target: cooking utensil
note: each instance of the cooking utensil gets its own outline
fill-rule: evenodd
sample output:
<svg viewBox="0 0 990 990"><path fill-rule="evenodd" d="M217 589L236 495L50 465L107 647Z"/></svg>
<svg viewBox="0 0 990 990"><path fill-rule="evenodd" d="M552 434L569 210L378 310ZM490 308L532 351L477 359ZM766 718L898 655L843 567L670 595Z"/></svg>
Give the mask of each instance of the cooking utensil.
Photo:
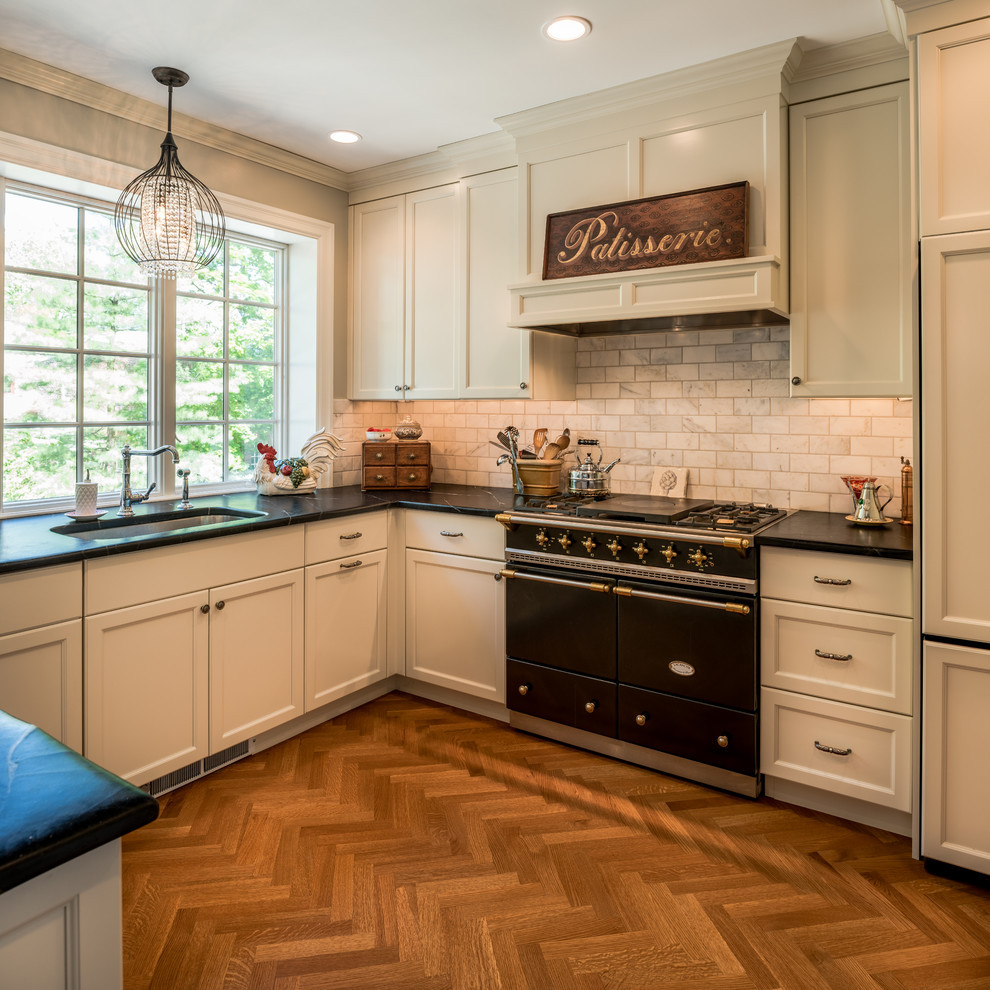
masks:
<svg viewBox="0 0 990 990"><path fill-rule="evenodd" d="M599 452L597 461L593 460L592 453L587 453L585 461L581 463L581 451L577 451L578 461L578 466L569 472L568 492L572 494L593 495L603 495L609 493L609 481L608 474L620 458L616 458L603 468L601 462L603 455L601 448L597 440L581 438L578 442L579 447L597 447Z"/></svg>
<svg viewBox="0 0 990 990"><path fill-rule="evenodd" d="M545 445L542 456L543 460L553 460L558 458L560 453L560 447L556 442L552 442Z"/></svg>
<svg viewBox="0 0 990 990"><path fill-rule="evenodd" d="M533 449L537 457L542 456L541 452L546 442L547 434L547 430L544 428L537 428L534 433L533 442Z"/></svg>
<svg viewBox="0 0 990 990"><path fill-rule="evenodd" d="M517 441L519 430L511 426L503 432L508 439L515 490L519 496L523 496L525 493L518 467L518 454Z"/></svg>
<svg viewBox="0 0 990 990"><path fill-rule="evenodd" d="M570 443L570 437L569 430L565 429L563 433L554 441L557 446L559 451L562 452L567 449Z"/></svg>
<svg viewBox="0 0 990 990"><path fill-rule="evenodd" d="M522 449L518 451L518 456L523 459L528 458L535 458L537 455L530 450ZM488 442L497 449L507 451L510 449L507 443L503 445L492 441Z"/></svg>

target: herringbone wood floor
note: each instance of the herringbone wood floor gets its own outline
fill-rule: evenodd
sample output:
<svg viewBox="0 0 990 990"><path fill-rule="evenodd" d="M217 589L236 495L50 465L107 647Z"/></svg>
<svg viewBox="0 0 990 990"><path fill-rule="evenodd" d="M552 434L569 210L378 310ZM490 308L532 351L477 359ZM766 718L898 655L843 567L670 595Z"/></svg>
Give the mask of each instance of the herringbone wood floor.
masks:
<svg viewBox="0 0 990 990"><path fill-rule="evenodd" d="M499 723L402 694L392 694L163 797L160 820L124 839L124 982L127 989L308 990L312 988L626 990L826 990L937 990L990 988L990 893L927 875L903 838L765 799L753 802L526 735Z"/></svg>

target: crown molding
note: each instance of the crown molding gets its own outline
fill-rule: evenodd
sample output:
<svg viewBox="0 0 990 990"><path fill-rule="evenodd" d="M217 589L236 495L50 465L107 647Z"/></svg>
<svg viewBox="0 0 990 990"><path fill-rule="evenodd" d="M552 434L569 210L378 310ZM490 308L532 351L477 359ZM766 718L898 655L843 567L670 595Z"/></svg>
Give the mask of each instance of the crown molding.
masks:
<svg viewBox="0 0 990 990"><path fill-rule="evenodd" d="M880 64L903 61L905 79L908 71L908 53L904 43L889 34L878 34L838 45L823 47L805 52L796 70L789 80L795 84L840 73L872 68Z"/></svg>
<svg viewBox="0 0 990 990"><path fill-rule="evenodd" d="M531 135L605 115L611 115L653 106L662 102L721 89L729 92L743 84L776 77L778 93L780 79L793 59L801 60L801 49L796 40L792 39L742 53L688 67L498 118L494 121L504 130L516 138Z"/></svg>
<svg viewBox="0 0 990 990"><path fill-rule="evenodd" d="M0 78L139 124L163 130L163 107L66 71L0 48ZM177 113L173 113L173 133L201 145L268 167L337 189L346 191L349 185L348 173L253 139L228 129Z"/></svg>

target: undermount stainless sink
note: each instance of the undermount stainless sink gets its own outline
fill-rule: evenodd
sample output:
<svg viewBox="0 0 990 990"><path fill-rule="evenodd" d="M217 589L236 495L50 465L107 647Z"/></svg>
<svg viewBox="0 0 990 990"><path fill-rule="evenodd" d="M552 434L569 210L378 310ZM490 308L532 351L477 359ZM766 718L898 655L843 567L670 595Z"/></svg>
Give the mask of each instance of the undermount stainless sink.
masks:
<svg viewBox="0 0 990 990"><path fill-rule="evenodd" d="M197 531L207 527L228 527L268 516L266 512L255 510L243 510L220 507L204 507L195 509L171 511L150 515L137 515L127 518L116 518L83 523L73 523L52 527L51 532L79 539L93 541L137 538Z"/></svg>

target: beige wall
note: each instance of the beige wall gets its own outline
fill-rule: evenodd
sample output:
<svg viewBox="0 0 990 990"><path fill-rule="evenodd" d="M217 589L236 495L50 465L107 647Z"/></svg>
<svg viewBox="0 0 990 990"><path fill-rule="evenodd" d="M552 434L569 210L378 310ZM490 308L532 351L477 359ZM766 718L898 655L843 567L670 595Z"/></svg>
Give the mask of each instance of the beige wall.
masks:
<svg viewBox="0 0 990 990"><path fill-rule="evenodd" d="M434 482L512 486L508 468L495 469L496 450L489 445L496 431L511 423L530 438L535 427L546 426L552 435L567 426L573 435L598 438L608 459L623 458L611 473L613 491L648 493L656 467L673 466L688 471L688 496L770 502L783 507L850 513L852 503L839 478L844 474L868 474L893 487L895 498L886 513L900 516L900 457L912 455L912 402L892 399L810 399L789 397L789 329L756 330L650 334L580 340L578 347L578 398L572 402L480 401L335 403L335 430L348 444L349 453L336 461L335 485L357 484L360 480L360 444L366 426L392 426L408 411L420 422L434 447Z"/></svg>

